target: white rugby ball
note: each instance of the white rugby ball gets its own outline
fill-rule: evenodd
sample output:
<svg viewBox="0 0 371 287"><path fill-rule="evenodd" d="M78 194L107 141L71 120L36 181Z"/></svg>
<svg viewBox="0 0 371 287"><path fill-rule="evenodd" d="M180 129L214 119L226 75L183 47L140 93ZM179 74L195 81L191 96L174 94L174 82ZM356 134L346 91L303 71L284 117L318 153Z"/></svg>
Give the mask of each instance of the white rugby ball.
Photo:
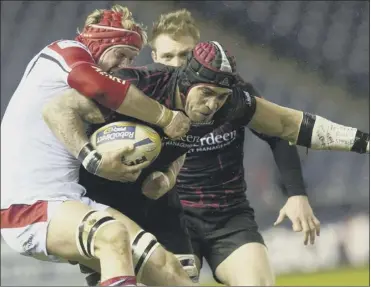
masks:
<svg viewBox="0 0 371 287"><path fill-rule="evenodd" d="M90 140L91 144L96 148L98 152L112 151L120 149L131 144L135 147L133 151L123 156L122 162L128 165L133 165L146 162L150 165L157 157L161 151L162 143L159 134L153 129L147 126L132 122L120 121L105 125L97 130L91 135Z"/></svg>

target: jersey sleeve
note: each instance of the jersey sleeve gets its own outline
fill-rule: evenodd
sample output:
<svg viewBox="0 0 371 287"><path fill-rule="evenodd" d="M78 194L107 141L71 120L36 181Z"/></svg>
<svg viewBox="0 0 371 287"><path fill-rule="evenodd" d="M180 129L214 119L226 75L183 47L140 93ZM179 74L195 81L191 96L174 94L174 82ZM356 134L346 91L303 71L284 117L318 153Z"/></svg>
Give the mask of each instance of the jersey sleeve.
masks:
<svg viewBox="0 0 371 287"><path fill-rule="evenodd" d="M60 40L62 41L57 41L51 44L45 48L39 56L53 62L58 65L61 70L62 79L65 84L69 86L68 79L69 74L77 65L84 63L95 65L95 63L91 54L87 47L80 43L76 41L68 40Z"/></svg>
<svg viewBox="0 0 371 287"><path fill-rule="evenodd" d="M66 40L54 42L45 49L45 57L57 64L64 73L61 80L68 86L76 90L81 94L102 104L103 106L112 110L116 110L121 105L125 98L131 82L123 81L108 74L98 67L87 47L79 42L75 41Z"/></svg>
<svg viewBox="0 0 371 287"><path fill-rule="evenodd" d="M153 98L158 101L161 101L162 96L164 96L162 92L168 83L168 80L171 74L174 70L173 68L157 63L152 64L141 67L132 67L124 68L112 74L114 76L124 81L128 81L148 96Z"/></svg>

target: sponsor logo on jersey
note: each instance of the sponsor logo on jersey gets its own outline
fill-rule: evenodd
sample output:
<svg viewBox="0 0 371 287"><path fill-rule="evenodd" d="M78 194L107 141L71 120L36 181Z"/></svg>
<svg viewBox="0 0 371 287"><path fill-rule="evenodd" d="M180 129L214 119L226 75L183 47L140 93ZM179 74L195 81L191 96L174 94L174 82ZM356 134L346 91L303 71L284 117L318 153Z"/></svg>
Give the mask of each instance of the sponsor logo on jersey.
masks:
<svg viewBox="0 0 371 287"><path fill-rule="evenodd" d="M24 242L22 247L24 251L24 253L28 255L32 254L32 249L34 246L34 235L30 235L28 239Z"/></svg>
<svg viewBox="0 0 371 287"><path fill-rule="evenodd" d="M194 122L190 124L194 127L206 126L210 126L214 124L214 120L212 120L208 122Z"/></svg>
<svg viewBox="0 0 371 287"><path fill-rule="evenodd" d="M98 145L104 143L108 141L118 140L125 139L135 139L135 126L119 126L113 125L104 130L97 133L96 140L96 145Z"/></svg>
<svg viewBox="0 0 371 287"><path fill-rule="evenodd" d="M165 145L177 146L179 147L191 149L191 152L197 151L204 151L220 149L225 147L231 144L235 140L237 136L237 130L232 130L232 131L219 134L210 133L202 137L198 136L191 135L187 135L182 137L178 140L174 141L167 138L165 138Z"/></svg>
<svg viewBox="0 0 371 287"><path fill-rule="evenodd" d="M212 125L214 124L214 120L210 120L212 121L204 122L194 122L190 125L195 126L201 126Z"/></svg>
<svg viewBox="0 0 371 287"><path fill-rule="evenodd" d="M94 70L95 68L95 71L104 76L107 77L112 80L119 83L124 84L126 83L126 81L119 78L111 75L103 71L103 70L96 66L93 65L91 66Z"/></svg>
<svg viewBox="0 0 371 287"><path fill-rule="evenodd" d="M198 147L211 146L217 146L221 145L221 147L231 143L233 141L234 141L237 135L237 131L233 129L233 131L221 134L218 134L210 133L200 139L199 142L200 143Z"/></svg>

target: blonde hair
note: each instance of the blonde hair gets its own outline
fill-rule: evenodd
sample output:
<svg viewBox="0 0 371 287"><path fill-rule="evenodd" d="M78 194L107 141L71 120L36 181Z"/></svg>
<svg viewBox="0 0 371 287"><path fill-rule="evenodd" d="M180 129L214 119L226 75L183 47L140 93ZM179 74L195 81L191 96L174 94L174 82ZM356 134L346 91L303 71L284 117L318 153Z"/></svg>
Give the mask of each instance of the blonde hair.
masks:
<svg viewBox="0 0 371 287"><path fill-rule="evenodd" d="M161 15L158 21L153 24L152 30L152 34L149 43L152 49L154 49L154 43L157 37L162 34L167 34L175 40L179 37L184 36L190 36L195 39L196 42L198 42L200 38L200 32L197 26L194 18L192 17L191 12L185 9L181 9L176 11Z"/></svg>
<svg viewBox="0 0 371 287"><path fill-rule="evenodd" d="M122 13L122 26L123 28L128 30L132 30L136 27L139 27L140 29L139 33L142 39L144 45L147 44L148 38L146 30L146 27L142 26L144 25L136 22L133 17L132 14L128 8L120 5L116 4L112 6L110 10L115 12ZM90 14L88 16L85 22L85 27L92 24L96 24L100 22L103 16L103 11L104 13L105 9L96 9Z"/></svg>

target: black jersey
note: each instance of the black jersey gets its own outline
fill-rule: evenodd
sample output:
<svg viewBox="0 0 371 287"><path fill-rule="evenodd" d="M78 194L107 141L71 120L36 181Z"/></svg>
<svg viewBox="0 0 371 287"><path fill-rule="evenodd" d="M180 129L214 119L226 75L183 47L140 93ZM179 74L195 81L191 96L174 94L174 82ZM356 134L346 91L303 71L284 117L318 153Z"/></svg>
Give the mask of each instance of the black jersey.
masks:
<svg viewBox="0 0 371 287"><path fill-rule="evenodd" d="M188 151L185 162L177 178L176 188L178 192L183 205L194 207L217 207L233 205L235 203L245 200L246 184L244 178L244 168L243 164L244 152L244 142L245 134L244 127L227 123L213 132L208 134L199 140L199 144Z"/></svg>
<svg viewBox="0 0 371 287"><path fill-rule="evenodd" d="M195 146L189 150L184 164L177 178L177 183L176 188L182 201L183 205L194 207L217 207L233 205L246 199L246 184L244 178L244 168L243 164L244 152L245 126L247 122L236 119L229 122L225 123L214 131L195 141ZM260 96L251 84L244 83L239 86L238 90L241 97Z"/></svg>
<svg viewBox="0 0 371 287"><path fill-rule="evenodd" d="M163 145L161 152L155 161L148 167L143 170L138 180L134 183L123 183L110 181L88 173L85 169L81 168L80 173L80 183L87 188L89 197L102 203L115 207L118 201L116 197L120 197L130 192L141 193L141 186L144 179L151 173L157 170L165 170L174 160L196 146L194 145L204 136L228 121L237 122L241 125L249 122L255 111L255 97L247 91L240 88L236 87L224 106L216 113L212 121L208 122L193 123L187 135L178 140L172 140L165 136L162 130L157 127L149 125L157 131L162 137ZM123 80L129 81L148 96L156 100L170 109L175 109L175 101L177 82L179 75L183 69L170 67L160 64L152 64L139 68L128 68L122 69L113 75ZM141 121L113 112L109 112L105 115L107 123L118 121ZM102 126L103 125L92 125L91 132ZM92 190L96 190L96 194L100 193L99 198L97 198L92 194ZM103 193L105 200L101 197Z"/></svg>
<svg viewBox="0 0 371 287"><path fill-rule="evenodd" d="M197 140L195 147L189 150L184 164L177 178L176 190L178 191L183 206L191 208L225 207L234 205L242 201L246 201L246 186L243 162L244 158L245 122L237 120L233 120L224 124L216 130ZM306 195L301 169L300 160L296 147L290 145L285 141L278 138L261 134L251 129L251 132L267 143L270 147L281 175L281 181L283 190L288 196L297 195ZM262 97L259 93L251 84L241 81L239 85L240 92L257 97Z"/></svg>

